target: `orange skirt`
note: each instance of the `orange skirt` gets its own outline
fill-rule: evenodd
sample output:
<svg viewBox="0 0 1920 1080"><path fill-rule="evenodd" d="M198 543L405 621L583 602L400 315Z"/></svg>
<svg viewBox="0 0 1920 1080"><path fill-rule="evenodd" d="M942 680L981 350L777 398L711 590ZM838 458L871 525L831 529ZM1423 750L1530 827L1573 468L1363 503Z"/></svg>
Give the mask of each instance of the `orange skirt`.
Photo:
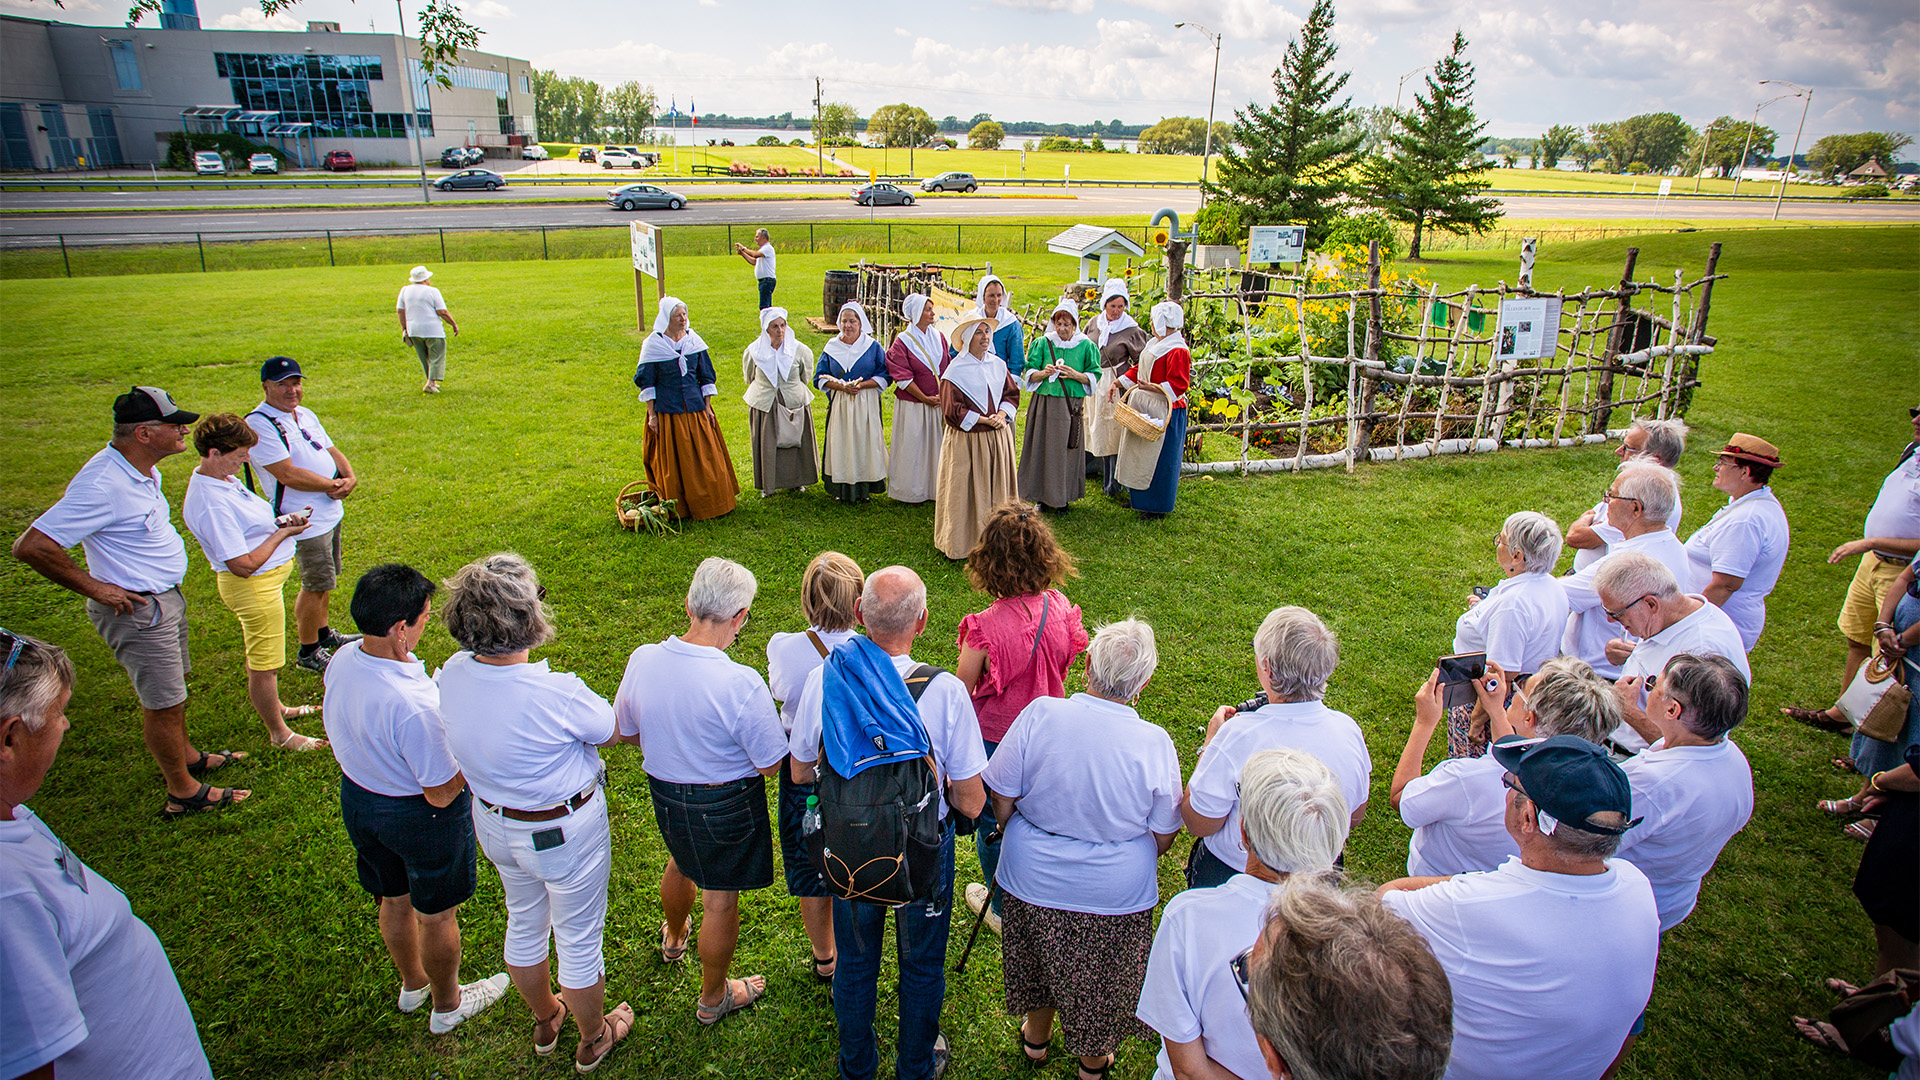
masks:
<svg viewBox="0 0 1920 1080"><path fill-rule="evenodd" d="M654 413L659 431L649 431L645 437L644 460L648 481L660 498L675 500L674 516L704 521L733 511L740 488L724 439L712 414L705 411L696 413Z"/></svg>

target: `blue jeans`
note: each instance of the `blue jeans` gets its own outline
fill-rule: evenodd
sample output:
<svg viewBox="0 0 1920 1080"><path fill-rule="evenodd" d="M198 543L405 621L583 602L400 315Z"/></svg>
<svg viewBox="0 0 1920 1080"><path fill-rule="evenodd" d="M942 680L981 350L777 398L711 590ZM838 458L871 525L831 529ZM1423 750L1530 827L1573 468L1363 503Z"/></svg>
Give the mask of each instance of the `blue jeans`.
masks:
<svg viewBox="0 0 1920 1080"><path fill-rule="evenodd" d="M759 292L759 309L764 310L770 307L774 306L772 301L776 279L771 277L756 278Z"/></svg>
<svg viewBox="0 0 1920 1080"><path fill-rule="evenodd" d="M991 797L976 820L978 824L975 834L976 852L986 883L991 891L1000 857L1002 840L998 839L989 841L989 837L998 824L993 812ZM1002 915L1002 894L994 894L991 909L996 916ZM982 741L989 761L997 748L998 742Z"/></svg>
<svg viewBox="0 0 1920 1080"><path fill-rule="evenodd" d="M929 1080L933 1073L933 1053L945 991L945 962L951 920L954 867L954 832L949 820L942 845L941 868L932 899L891 909L884 906L833 899L834 935L839 958L831 993L840 1042L839 1075L844 1080L870 1080L877 1075L878 1058L873 1024L887 917L894 913L899 979L899 1016L896 1043L895 1080Z"/></svg>

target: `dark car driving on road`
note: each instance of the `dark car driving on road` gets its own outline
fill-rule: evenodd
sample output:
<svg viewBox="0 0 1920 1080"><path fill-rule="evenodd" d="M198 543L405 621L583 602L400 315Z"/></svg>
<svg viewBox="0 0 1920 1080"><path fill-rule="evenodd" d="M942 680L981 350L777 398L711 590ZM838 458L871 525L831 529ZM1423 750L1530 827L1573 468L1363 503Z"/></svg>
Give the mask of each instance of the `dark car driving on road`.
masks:
<svg viewBox="0 0 1920 1080"><path fill-rule="evenodd" d="M662 208L678 210L684 207L688 200L686 196L651 184L637 183L610 189L607 194L607 202L615 209L628 211L644 208Z"/></svg>
<svg viewBox="0 0 1920 1080"><path fill-rule="evenodd" d="M856 204L869 206L890 205L914 205L914 197L911 193L889 182L874 182L854 189L852 196Z"/></svg>
<svg viewBox="0 0 1920 1080"><path fill-rule="evenodd" d="M440 190L473 189L495 190L509 183L503 175L484 169L465 169L435 181L433 186Z"/></svg>
<svg viewBox="0 0 1920 1080"><path fill-rule="evenodd" d="M973 173L951 171L923 180L919 185L922 191L928 192L945 191L953 191L972 193L978 189L978 182Z"/></svg>

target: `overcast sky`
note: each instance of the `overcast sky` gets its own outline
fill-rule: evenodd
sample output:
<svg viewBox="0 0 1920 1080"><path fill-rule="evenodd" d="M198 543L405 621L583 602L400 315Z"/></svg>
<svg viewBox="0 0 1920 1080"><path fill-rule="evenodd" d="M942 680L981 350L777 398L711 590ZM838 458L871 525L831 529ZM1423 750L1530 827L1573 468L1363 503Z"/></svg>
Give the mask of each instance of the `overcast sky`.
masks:
<svg viewBox="0 0 1920 1080"><path fill-rule="evenodd" d="M1172 25L1186 19L1222 32L1218 117L1250 101L1271 102L1271 73L1310 6L1303 0L974 0L952 5L846 0L831 5L787 0L687 0L672 4L606 0L461 0L483 33L481 48L608 84L639 78L667 100L735 114L810 113L814 75L825 77L827 98L851 102L861 113L904 100L933 114L1083 123L1117 118L1132 124L1206 113L1212 49L1202 33ZM1455 28L1465 32L1478 74L1477 106L1492 136L1535 136L1553 123L1587 124L1650 111L1675 111L1697 127L1723 114L1750 118L1757 102L1791 88L1758 86L1761 79L1791 80L1815 91L1802 147L1833 131L1892 130L1920 135L1920 3L1900 0L1485 0L1470 5L1420 0L1345 0L1337 5L1338 65L1353 74L1348 89L1356 104L1393 104L1401 76L1441 56ZM304 0L290 14L266 21L252 0L199 0L208 28L301 28L307 19L338 20L347 29L395 30L395 8L384 0ZM122 19L126 0L68 0L62 14L46 0L0 0L0 10L106 24ZM1800 118L1801 99L1789 98L1761 113L1785 149ZM410 30L420 0L406 0Z"/></svg>

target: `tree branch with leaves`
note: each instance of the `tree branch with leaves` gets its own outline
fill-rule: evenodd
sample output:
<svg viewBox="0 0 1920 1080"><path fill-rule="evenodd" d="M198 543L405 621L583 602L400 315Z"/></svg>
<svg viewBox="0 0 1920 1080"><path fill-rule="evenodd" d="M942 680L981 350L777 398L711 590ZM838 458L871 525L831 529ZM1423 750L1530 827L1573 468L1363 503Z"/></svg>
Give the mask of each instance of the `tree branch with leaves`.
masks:
<svg viewBox="0 0 1920 1080"><path fill-rule="evenodd" d="M1413 109L1401 115L1389 140L1390 154L1371 158L1363 169L1368 200L1391 218L1414 227L1408 257L1419 259L1425 233L1431 229L1459 234L1485 231L1503 216L1497 200L1480 196L1491 184L1484 175L1491 166L1478 151L1486 123L1477 118L1473 110L1474 66L1463 57L1468 41L1456 30L1449 54L1436 62L1426 79L1425 93L1416 94Z"/></svg>

